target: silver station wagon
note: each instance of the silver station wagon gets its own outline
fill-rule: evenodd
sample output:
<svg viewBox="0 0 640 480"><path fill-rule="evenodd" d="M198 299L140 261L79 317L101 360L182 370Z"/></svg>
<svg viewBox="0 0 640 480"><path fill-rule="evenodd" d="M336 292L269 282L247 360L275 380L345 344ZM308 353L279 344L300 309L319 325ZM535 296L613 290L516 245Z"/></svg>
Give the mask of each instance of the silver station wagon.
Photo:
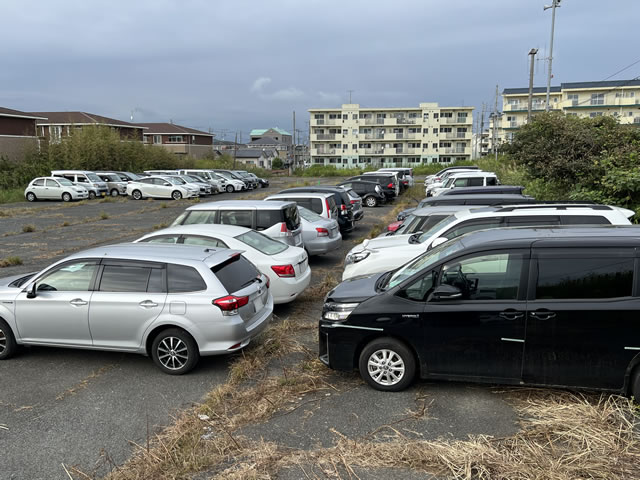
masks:
<svg viewBox="0 0 640 480"><path fill-rule="evenodd" d="M0 361L12 356L19 345L39 345L129 352L149 355L161 370L169 374L184 374L195 366L200 356L229 353L245 347L269 322L274 307L268 279L237 250L178 245L158 245L145 243L104 246L74 254L35 274L16 276L0 280Z"/></svg>

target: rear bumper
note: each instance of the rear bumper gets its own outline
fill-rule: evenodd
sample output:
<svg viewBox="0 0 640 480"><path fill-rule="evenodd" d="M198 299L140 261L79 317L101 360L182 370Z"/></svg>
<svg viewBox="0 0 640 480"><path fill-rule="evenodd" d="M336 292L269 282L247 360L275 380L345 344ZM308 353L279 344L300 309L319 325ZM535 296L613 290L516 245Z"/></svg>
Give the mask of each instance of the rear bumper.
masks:
<svg viewBox="0 0 640 480"><path fill-rule="evenodd" d="M338 233L335 238L325 237L318 237L312 241L305 242L304 246L307 251L309 255L320 255L328 253L340 247L342 240L342 236Z"/></svg>
<svg viewBox="0 0 640 480"><path fill-rule="evenodd" d="M364 215L364 211L361 209L359 210L354 212L354 220L357 221L361 220L362 219Z"/></svg>
<svg viewBox="0 0 640 480"><path fill-rule="evenodd" d="M309 285L311 277L311 269L308 265L305 271L301 276L293 278L280 277L269 275L271 283L271 292L273 296L273 300L274 304L279 304L288 303L296 299Z"/></svg>

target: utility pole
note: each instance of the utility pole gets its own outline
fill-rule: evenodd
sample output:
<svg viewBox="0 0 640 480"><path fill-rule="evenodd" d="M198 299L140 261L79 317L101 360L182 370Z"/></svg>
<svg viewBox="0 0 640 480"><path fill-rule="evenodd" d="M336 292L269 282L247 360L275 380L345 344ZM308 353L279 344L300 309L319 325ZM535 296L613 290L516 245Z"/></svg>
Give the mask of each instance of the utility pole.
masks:
<svg viewBox="0 0 640 480"><path fill-rule="evenodd" d="M548 59L548 76L547 80L546 101L546 105L545 109L548 113L550 110L550 94L552 73L553 45L554 38L555 18L556 8L560 6L561 0L552 0L552 5L549 6L545 5L543 10L552 9L552 20L550 42L550 47Z"/></svg>
<svg viewBox="0 0 640 480"><path fill-rule="evenodd" d="M236 162L237 148L237 144L238 134L236 131L234 142L234 147L233 164L233 168L235 171L236 167Z"/></svg>
<svg viewBox="0 0 640 480"><path fill-rule="evenodd" d="M347 90L349 93L349 104L353 103L352 102L352 93L356 90Z"/></svg>
<svg viewBox="0 0 640 480"><path fill-rule="evenodd" d="M495 102L494 111L493 134L493 146L495 155L495 159L497 162L498 157L497 134L497 129L498 107L498 103L499 87L497 84L496 87Z"/></svg>
<svg viewBox="0 0 640 480"><path fill-rule="evenodd" d="M291 162L295 167L296 155L296 115L294 110L293 113L293 124L292 151L292 162ZM291 166L290 168L290 173L291 171Z"/></svg>
<svg viewBox="0 0 640 480"><path fill-rule="evenodd" d="M532 98L533 94L534 74L534 66L535 56L539 49L532 48L529 53L530 59L530 74L529 81L528 104L528 109L527 122L531 122L532 110ZM548 98L547 103L548 105Z"/></svg>
<svg viewBox="0 0 640 480"><path fill-rule="evenodd" d="M484 102L482 105L482 109L480 123L480 152L478 156L482 158L482 147L483 141L484 121L485 110L486 106Z"/></svg>

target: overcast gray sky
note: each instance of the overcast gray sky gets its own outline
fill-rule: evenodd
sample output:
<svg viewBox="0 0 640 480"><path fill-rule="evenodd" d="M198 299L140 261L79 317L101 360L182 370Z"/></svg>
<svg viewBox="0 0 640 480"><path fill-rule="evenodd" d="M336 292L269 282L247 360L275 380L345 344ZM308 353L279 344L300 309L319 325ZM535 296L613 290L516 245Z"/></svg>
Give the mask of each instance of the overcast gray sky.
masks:
<svg viewBox="0 0 640 480"><path fill-rule="evenodd" d="M134 111L134 122L168 121L205 130L212 128L219 138L233 139L233 131L241 131L245 140L250 129L277 126L291 130L293 109L297 113L297 127L307 131L308 108L335 106L348 102L348 90L353 90L353 102L366 106L414 106L425 100L447 105L474 105L478 111L483 102L493 104L495 87L525 87L528 83L528 50L538 47L542 58L549 42L551 11L543 12L544 0L393 0L279 0L263 1L147 0L35 1L1 0L0 13L0 106L27 111L79 110L127 120ZM557 12L553 67L554 83L602 80L640 58L637 24L640 14L640 0L564 0ZM536 86L546 85L546 66L540 60L536 72ZM640 76L640 63L612 78L625 79Z"/></svg>

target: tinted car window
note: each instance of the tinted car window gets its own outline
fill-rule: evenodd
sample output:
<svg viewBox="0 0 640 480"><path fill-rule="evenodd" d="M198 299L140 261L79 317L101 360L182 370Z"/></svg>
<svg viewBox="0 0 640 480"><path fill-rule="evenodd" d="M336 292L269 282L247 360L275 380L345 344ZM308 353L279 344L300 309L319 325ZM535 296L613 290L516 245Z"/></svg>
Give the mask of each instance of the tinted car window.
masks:
<svg viewBox="0 0 640 480"><path fill-rule="evenodd" d="M633 274L634 262L633 258L595 258L586 255L580 258L538 258L538 275L536 287L536 299L576 299L611 298L628 296L632 295Z"/></svg>
<svg viewBox="0 0 640 480"><path fill-rule="evenodd" d="M188 245L199 245L204 246L215 247L228 248L225 243L215 238L206 237L202 236L195 236L185 235L183 239L183 244Z"/></svg>
<svg viewBox="0 0 640 480"><path fill-rule="evenodd" d="M447 284L459 288L463 295L462 300L517 300L521 275L524 262L522 255L515 253L500 253L468 257L459 261L455 261L444 265L442 272L442 284Z"/></svg>
<svg viewBox="0 0 640 480"><path fill-rule="evenodd" d="M506 217L507 226L512 227L525 226L548 225L560 225L560 217L553 215L541 215L539 216L524 216Z"/></svg>
<svg viewBox="0 0 640 480"><path fill-rule="evenodd" d="M169 293L193 292L197 291L206 290L206 284L196 269L192 267L182 265L168 264L167 267L168 289Z"/></svg>
<svg viewBox="0 0 640 480"><path fill-rule="evenodd" d="M262 253L269 255L273 255L281 252L289 248L286 244L272 239L256 231L250 231L236 237L234 238L254 248Z"/></svg>
<svg viewBox="0 0 640 480"><path fill-rule="evenodd" d="M280 223L284 221L283 216L282 210L278 209L274 210L256 210L256 228L259 230L263 230L269 228L275 224Z"/></svg>
<svg viewBox="0 0 640 480"><path fill-rule="evenodd" d="M494 177L488 177L486 180L486 185L489 186L493 186L497 185L497 179Z"/></svg>
<svg viewBox="0 0 640 480"><path fill-rule="evenodd" d="M240 226L251 228L252 226L252 216L253 211L247 210L220 210L220 223L224 224Z"/></svg>
<svg viewBox="0 0 640 480"><path fill-rule="evenodd" d="M594 215L589 216L587 215L571 215L561 217L561 221L563 225L575 225L598 224L610 224L610 221L606 217Z"/></svg>
<svg viewBox="0 0 640 480"><path fill-rule="evenodd" d="M162 293L166 292L166 283L164 274L166 270L158 268L152 268L147 288L147 292L154 293Z"/></svg>
<svg viewBox="0 0 640 480"><path fill-rule="evenodd" d="M245 258L238 254L228 261L216 266L211 269L228 292L232 294L237 291L249 285L250 282L260 276L260 274L254 265Z"/></svg>
<svg viewBox="0 0 640 480"><path fill-rule="evenodd" d="M467 185L471 187L476 186L483 186L484 182L484 179L480 177L481 178L472 178L468 179Z"/></svg>
<svg viewBox="0 0 640 480"><path fill-rule="evenodd" d="M502 219L498 218L497 219L491 218L484 218L486 219L464 222L462 223L443 234L442 237L445 237L450 240L470 232L492 228L500 227L502 223Z"/></svg>
<svg viewBox="0 0 640 480"><path fill-rule="evenodd" d="M296 205L290 205L284 209L284 213L285 221L286 225L289 230L296 230L300 225L300 219L297 207Z"/></svg>
<svg viewBox="0 0 640 480"><path fill-rule="evenodd" d="M36 282L38 291L88 291L95 271L97 267L96 262L90 261L82 261L73 263L66 264L52 272L47 274Z"/></svg>
<svg viewBox="0 0 640 480"><path fill-rule="evenodd" d="M181 224L185 225L196 224L214 224L217 211L215 210L209 211L205 211L193 210L195 211L186 212L177 219L173 224ZM184 219L182 219L184 214Z"/></svg>
<svg viewBox="0 0 640 480"><path fill-rule="evenodd" d="M147 267L110 265L104 265L102 276L100 283L99 290L105 292L146 292L149 278L151 273L151 268Z"/></svg>

